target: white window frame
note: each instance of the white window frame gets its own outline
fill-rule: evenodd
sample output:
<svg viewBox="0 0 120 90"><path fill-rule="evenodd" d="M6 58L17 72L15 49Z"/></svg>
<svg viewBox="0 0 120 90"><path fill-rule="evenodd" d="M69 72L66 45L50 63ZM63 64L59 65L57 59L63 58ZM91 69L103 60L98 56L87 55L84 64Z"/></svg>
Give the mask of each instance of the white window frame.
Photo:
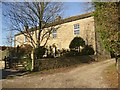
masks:
<svg viewBox="0 0 120 90"><path fill-rule="evenodd" d="M26 44L27 40L27 36L24 36L24 41Z"/></svg>
<svg viewBox="0 0 120 90"><path fill-rule="evenodd" d="M73 27L74 31L74 35L79 35L80 33L80 25L78 24L74 24Z"/></svg>
<svg viewBox="0 0 120 90"><path fill-rule="evenodd" d="M52 30L52 35L53 39L57 38L57 30L55 29Z"/></svg>

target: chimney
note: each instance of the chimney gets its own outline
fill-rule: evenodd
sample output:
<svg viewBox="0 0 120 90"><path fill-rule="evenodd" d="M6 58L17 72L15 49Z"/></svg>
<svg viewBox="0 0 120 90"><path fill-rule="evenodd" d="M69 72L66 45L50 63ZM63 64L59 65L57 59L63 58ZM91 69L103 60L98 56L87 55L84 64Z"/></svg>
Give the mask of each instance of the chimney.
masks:
<svg viewBox="0 0 120 90"><path fill-rule="evenodd" d="M60 21L62 19L61 16L57 16L56 19L56 21Z"/></svg>

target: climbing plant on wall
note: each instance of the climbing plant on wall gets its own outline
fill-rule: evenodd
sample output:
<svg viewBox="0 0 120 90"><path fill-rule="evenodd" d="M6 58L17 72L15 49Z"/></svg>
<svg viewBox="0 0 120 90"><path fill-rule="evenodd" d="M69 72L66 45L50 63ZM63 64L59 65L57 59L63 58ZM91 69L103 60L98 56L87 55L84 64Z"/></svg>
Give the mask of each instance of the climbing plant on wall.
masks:
<svg viewBox="0 0 120 90"><path fill-rule="evenodd" d="M103 45L106 49L107 50L111 52L120 53L120 31L118 27L119 27L120 23L120 16L118 15L119 13L118 9L120 6L120 2L94 2L93 4L95 8L94 16L95 18L96 30L99 34L101 39L101 41Z"/></svg>

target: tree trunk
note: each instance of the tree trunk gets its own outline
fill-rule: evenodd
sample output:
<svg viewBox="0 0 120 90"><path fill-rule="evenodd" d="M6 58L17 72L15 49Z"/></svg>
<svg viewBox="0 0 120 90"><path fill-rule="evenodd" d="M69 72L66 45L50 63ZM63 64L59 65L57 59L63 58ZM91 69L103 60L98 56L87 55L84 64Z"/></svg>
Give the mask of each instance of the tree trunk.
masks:
<svg viewBox="0 0 120 90"><path fill-rule="evenodd" d="M39 71L40 69L40 63L36 56L36 50L35 49L37 48L33 48L31 56L32 60L32 69L31 67L32 71L36 72L34 71Z"/></svg>
<svg viewBox="0 0 120 90"><path fill-rule="evenodd" d="M37 63L35 51L35 49L34 47L31 55L32 61L32 69L31 67L32 71L37 71L38 67L37 69Z"/></svg>

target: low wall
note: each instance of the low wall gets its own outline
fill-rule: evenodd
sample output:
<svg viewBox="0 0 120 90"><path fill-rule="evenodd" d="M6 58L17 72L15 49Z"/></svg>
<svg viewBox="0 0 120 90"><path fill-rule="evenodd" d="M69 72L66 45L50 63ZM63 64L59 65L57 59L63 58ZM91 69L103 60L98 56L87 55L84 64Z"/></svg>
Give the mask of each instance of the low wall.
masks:
<svg viewBox="0 0 120 90"><path fill-rule="evenodd" d="M94 57L96 57L96 60L100 60L98 61L104 60L111 59L110 55L99 55Z"/></svg>
<svg viewBox="0 0 120 90"><path fill-rule="evenodd" d="M50 59L47 58L43 59L39 59L40 63L40 70L45 70L58 68L71 66L74 65L82 63L89 63L91 61L95 61L95 56L78 56L76 57L68 57L54 58L48 58Z"/></svg>
<svg viewBox="0 0 120 90"><path fill-rule="evenodd" d="M38 61L40 62L39 67L40 71L41 70L56 69L57 68L66 67L78 64L85 63L89 63L89 62L97 60L97 56L93 55L88 55L90 56L81 56L69 57L65 57L53 58L49 58L39 59ZM0 61L0 69L4 69L5 67L5 61ZM98 60L104 60L108 59L108 57L100 56L102 57L98 56Z"/></svg>

